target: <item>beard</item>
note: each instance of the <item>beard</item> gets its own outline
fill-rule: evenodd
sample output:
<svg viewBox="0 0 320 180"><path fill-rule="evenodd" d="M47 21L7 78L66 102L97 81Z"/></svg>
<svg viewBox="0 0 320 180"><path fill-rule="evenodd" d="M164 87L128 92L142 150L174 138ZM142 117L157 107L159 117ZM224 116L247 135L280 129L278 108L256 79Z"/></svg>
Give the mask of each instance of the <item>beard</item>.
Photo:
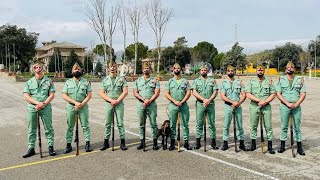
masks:
<svg viewBox="0 0 320 180"><path fill-rule="evenodd" d="M144 71L144 75L149 75L151 73L148 71Z"/></svg>
<svg viewBox="0 0 320 180"><path fill-rule="evenodd" d="M256 75L260 78L264 76L264 74L258 74Z"/></svg>
<svg viewBox="0 0 320 180"><path fill-rule="evenodd" d="M287 70L287 74L290 75L291 75L295 72L291 70Z"/></svg>
<svg viewBox="0 0 320 180"><path fill-rule="evenodd" d="M231 78L235 76L234 75L233 73L229 73L231 74L227 74L229 75L227 76Z"/></svg>
<svg viewBox="0 0 320 180"><path fill-rule="evenodd" d="M179 71L174 71L175 76L176 75L180 75L181 72Z"/></svg>
<svg viewBox="0 0 320 180"><path fill-rule="evenodd" d="M73 73L72 72L73 77L74 77L78 78L82 76L82 73L78 71L77 71Z"/></svg>
<svg viewBox="0 0 320 180"><path fill-rule="evenodd" d="M207 78L207 73L202 73L201 76L205 78L206 76Z"/></svg>

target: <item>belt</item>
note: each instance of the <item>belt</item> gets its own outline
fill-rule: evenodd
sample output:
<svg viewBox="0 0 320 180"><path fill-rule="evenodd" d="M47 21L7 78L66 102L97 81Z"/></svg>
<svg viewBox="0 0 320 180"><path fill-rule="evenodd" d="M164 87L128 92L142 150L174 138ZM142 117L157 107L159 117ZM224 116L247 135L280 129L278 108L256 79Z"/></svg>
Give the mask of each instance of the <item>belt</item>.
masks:
<svg viewBox="0 0 320 180"><path fill-rule="evenodd" d="M232 103L225 101L225 104L231 106L232 104Z"/></svg>

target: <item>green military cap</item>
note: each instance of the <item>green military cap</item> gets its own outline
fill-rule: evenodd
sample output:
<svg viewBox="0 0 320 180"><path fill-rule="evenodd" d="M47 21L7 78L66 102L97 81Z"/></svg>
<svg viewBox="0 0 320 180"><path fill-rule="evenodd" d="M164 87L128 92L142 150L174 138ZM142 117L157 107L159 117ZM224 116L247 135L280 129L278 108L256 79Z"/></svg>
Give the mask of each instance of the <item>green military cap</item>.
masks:
<svg viewBox="0 0 320 180"><path fill-rule="evenodd" d="M177 63L176 62L173 66L173 68L177 68L181 69L181 66Z"/></svg>
<svg viewBox="0 0 320 180"><path fill-rule="evenodd" d="M203 64L201 67L201 69L205 69L208 70L208 68L206 64Z"/></svg>
<svg viewBox="0 0 320 180"><path fill-rule="evenodd" d="M73 65L72 70L73 71L76 69L81 70L81 67L77 62Z"/></svg>
<svg viewBox="0 0 320 180"><path fill-rule="evenodd" d="M287 67L295 67L294 63L291 61L289 61L286 66Z"/></svg>
<svg viewBox="0 0 320 180"><path fill-rule="evenodd" d="M257 70L260 69L264 69L266 68L262 65L264 64L258 64L256 68Z"/></svg>
<svg viewBox="0 0 320 180"><path fill-rule="evenodd" d="M143 68L150 67L149 63L148 62L144 62L143 64Z"/></svg>
<svg viewBox="0 0 320 180"><path fill-rule="evenodd" d="M232 71L230 70L234 70L234 67L232 65L228 65L227 70Z"/></svg>

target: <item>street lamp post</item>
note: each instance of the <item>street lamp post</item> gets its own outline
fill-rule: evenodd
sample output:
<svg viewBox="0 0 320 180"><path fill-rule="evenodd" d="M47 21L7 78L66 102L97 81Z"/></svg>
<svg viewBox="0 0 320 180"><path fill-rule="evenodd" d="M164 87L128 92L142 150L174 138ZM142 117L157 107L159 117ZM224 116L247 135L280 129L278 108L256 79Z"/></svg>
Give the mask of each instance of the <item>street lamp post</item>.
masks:
<svg viewBox="0 0 320 180"><path fill-rule="evenodd" d="M314 55L315 53L315 70L314 72L315 76L314 74L315 78L317 76L316 72L317 73L316 58L316 49L317 39L316 37L314 48L315 48L314 53L315 51Z"/></svg>

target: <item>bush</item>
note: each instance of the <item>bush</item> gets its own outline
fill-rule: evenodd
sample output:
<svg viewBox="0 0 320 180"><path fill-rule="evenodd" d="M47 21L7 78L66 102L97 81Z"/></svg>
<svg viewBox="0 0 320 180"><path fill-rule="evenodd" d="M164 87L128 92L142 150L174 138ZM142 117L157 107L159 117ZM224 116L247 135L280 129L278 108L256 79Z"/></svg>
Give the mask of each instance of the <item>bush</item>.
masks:
<svg viewBox="0 0 320 180"><path fill-rule="evenodd" d="M163 70L159 73L162 75L166 75L168 72L165 70Z"/></svg>

